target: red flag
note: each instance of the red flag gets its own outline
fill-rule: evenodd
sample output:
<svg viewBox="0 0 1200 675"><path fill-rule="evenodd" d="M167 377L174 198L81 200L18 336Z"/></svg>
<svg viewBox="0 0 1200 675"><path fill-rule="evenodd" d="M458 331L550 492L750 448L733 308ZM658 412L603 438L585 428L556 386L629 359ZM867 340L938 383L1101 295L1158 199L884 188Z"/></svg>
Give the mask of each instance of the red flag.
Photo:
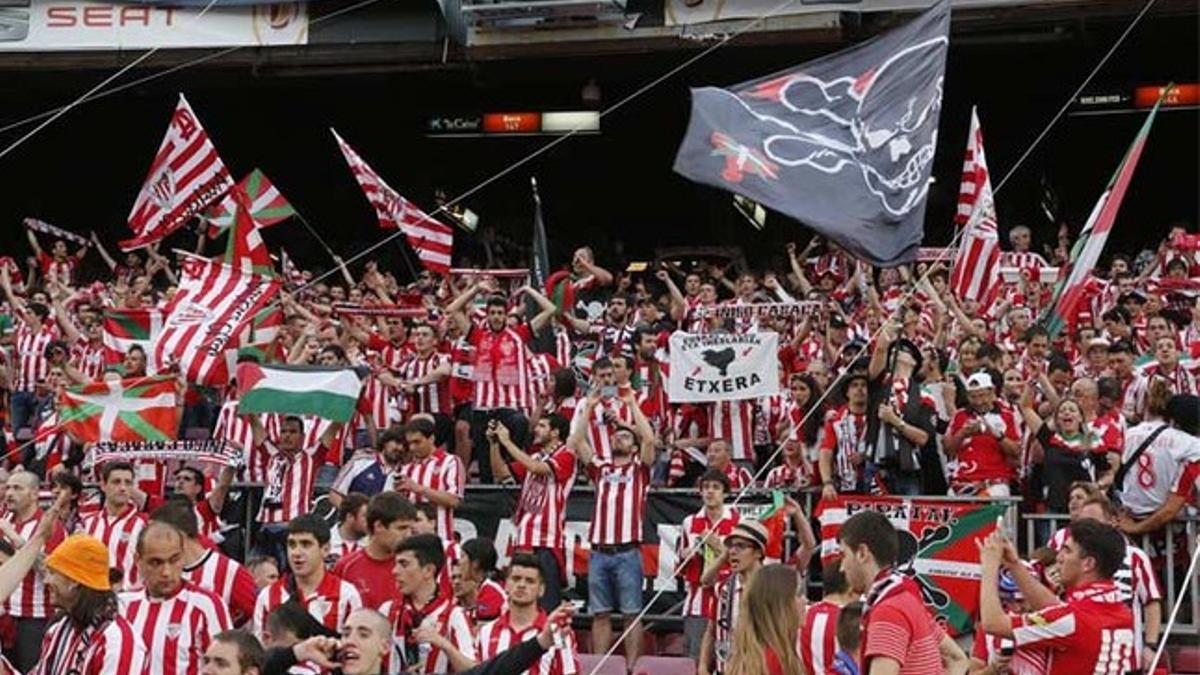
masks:
<svg viewBox="0 0 1200 675"><path fill-rule="evenodd" d="M249 198L240 185L232 187L230 194L236 206L234 213L234 221L229 236L224 261L229 264L245 272L274 276L273 264L268 250L262 238L258 221L252 216Z"/></svg>
<svg viewBox="0 0 1200 675"><path fill-rule="evenodd" d="M223 195L234 183L206 132L181 94L170 124L128 218L128 225L138 236L120 243L121 248L127 251L145 246L160 240L186 224L189 219L201 213L206 205Z"/></svg>
<svg viewBox="0 0 1200 675"><path fill-rule="evenodd" d="M999 279L999 266L1000 252L994 200L984 150L982 133L977 114L973 107L955 224L966 227L952 270L950 285L952 292L959 298L977 301L986 298Z"/></svg>
<svg viewBox="0 0 1200 675"><path fill-rule="evenodd" d="M186 255L183 259L179 288L167 308L168 319L155 345L156 359L163 364L176 362L189 382L209 386L225 384L229 381L231 354L235 355L244 335L244 329L280 290L280 280L242 271L219 261Z"/></svg>
<svg viewBox="0 0 1200 675"><path fill-rule="evenodd" d="M425 268L439 274L448 274L450 267L453 242L453 232L452 228L430 217L390 187L337 133L332 131L353 173L369 202L375 207L381 229L401 229L406 235L409 243Z"/></svg>

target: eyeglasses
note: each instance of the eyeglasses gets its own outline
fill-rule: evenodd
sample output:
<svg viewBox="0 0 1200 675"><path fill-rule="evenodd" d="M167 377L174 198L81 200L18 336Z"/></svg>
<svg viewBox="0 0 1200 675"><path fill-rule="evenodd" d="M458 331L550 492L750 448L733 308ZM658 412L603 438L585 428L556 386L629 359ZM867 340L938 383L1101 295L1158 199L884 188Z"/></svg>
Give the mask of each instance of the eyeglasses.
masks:
<svg viewBox="0 0 1200 675"><path fill-rule="evenodd" d="M731 550L747 550L753 547L751 543L741 540L735 540L729 544L725 547Z"/></svg>

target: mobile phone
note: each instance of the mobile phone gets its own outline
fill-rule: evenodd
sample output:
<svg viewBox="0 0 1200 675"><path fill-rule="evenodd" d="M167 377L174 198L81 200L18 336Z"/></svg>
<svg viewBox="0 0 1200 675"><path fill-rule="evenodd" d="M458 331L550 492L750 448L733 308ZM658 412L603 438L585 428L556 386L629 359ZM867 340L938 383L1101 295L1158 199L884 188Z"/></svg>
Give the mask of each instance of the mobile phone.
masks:
<svg viewBox="0 0 1200 675"><path fill-rule="evenodd" d="M615 398L617 394L617 389L618 389L616 385L605 385L600 388L602 398L609 399Z"/></svg>

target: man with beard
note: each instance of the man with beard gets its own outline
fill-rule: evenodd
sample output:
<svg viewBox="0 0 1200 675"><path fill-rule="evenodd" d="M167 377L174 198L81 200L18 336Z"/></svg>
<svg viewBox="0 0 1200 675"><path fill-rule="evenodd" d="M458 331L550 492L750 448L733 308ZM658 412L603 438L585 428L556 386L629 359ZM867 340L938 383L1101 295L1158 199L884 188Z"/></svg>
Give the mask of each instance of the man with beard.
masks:
<svg viewBox="0 0 1200 675"><path fill-rule="evenodd" d="M548 625L547 613L538 605L545 587L542 568L537 558L529 554L514 554L506 578L505 587L508 598L507 608L496 620L481 626L476 642L477 651L481 659L492 659L523 641L534 637ZM530 675L565 675L579 672L579 665L576 657L577 647L573 631L567 628L556 631L554 645L540 660L539 664L528 671Z"/></svg>
<svg viewBox="0 0 1200 675"><path fill-rule="evenodd" d="M838 534L841 557L841 568L852 592L865 594L862 636L861 662L865 673L873 675L893 674L908 675L945 672L960 675L968 670L968 659L952 638L944 632L924 604L919 587L910 577L898 571L899 538L890 521L877 511L859 512L845 521ZM994 576L990 582L995 589L996 583Z"/></svg>
<svg viewBox="0 0 1200 675"><path fill-rule="evenodd" d="M507 428L499 423L489 436L491 461L494 474L501 481L514 478L522 480L522 488L514 518L517 534L513 544L516 551L529 551L539 560L545 575L542 608L552 611L561 601L561 588L563 579L565 511L566 503L576 478L577 456L565 443L570 427L566 419L558 415L543 415L534 427L534 437L531 452L524 451L514 443ZM505 462L501 448L506 452L511 462Z"/></svg>
<svg viewBox="0 0 1200 675"><path fill-rule="evenodd" d="M17 588L3 604L4 613L16 620L16 645L12 656L14 664L22 673L31 670L38 660L40 646L52 609L47 592L43 573L35 568L27 573ZM25 471L17 471L8 476L4 498L9 510L0 524L0 530L14 549L21 547L32 538L45 514L38 506L38 493L39 479L35 474ZM50 553L67 536L61 524L55 522L44 548Z"/></svg>
<svg viewBox="0 0 1200 675"><path fill-rule="evenodd" d="M372 497L383 491L388 478L393 475L408 458L408 450L404 436L400 431L388 430L379 436L377 453L367 449L356 452L340 471L330 489L329 495L331 504L338 506L342 498L354 491Z"/></svg>
<svg viewBox="0 0 1200 675"><path fill-rule="evenodd" d="M184 534L166 523L153 521L143 530L137 542L137 559L144 587L125 601L123 613L148 647L147 675L192 675L214 635L232 627L224 601L212 593L184 580Z"/></svg>

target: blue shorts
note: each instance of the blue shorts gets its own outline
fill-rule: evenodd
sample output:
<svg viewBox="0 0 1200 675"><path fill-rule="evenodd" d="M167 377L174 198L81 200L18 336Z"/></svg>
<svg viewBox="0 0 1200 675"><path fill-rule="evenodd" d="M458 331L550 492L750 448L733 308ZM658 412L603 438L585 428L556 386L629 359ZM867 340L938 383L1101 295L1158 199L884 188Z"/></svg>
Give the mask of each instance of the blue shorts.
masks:
<svg viewBox="0 0 1200 675"><path fill-rule="evenodd" d="M594 550L590 552L588 585L589 593L589 611L594 614L611 613L615 610L624 615L637 614L642 608L644 578L640 546L634 546L628 550L618 553L602 553Z"/></svg>

